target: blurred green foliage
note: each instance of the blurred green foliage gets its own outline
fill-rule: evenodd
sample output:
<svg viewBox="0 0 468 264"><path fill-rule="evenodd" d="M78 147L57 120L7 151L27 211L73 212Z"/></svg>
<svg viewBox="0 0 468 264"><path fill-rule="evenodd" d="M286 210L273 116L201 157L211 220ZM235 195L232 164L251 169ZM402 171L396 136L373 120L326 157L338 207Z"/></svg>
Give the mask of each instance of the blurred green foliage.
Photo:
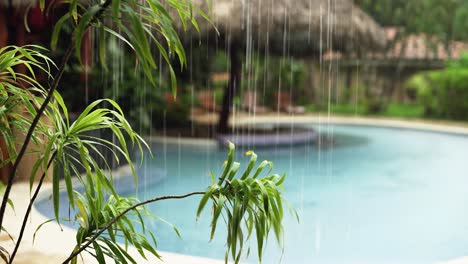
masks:
<svg viewBox="0 0 468 264"><path fill-rule="evenodd" d="M129 54L113 41L107 42L107 51L110 55L107 64L109 71L103 71L97 64L94 68L95 74L99 73L104 76L99 80L93 80L93 86L104 87L95 89L101 89L104 97L111 98L119 102L123 110L134 127L141 133L148 133L151 129L165 126L170 127L188 126L188 120L190 105L190 92L182 89L178 88L176 100L172 95L169 74L163 70L153 76L157 87L147 81L142 70L135 65Z"/></svg>
<svg viewBox="0 0 468 264"><path fill-rule="evenodd" d="M331 104L330 108L326 107L321 108L314 104L307 105L305 109L309 112L313 112L328 113L330 110L330 114L347 115L372 116L383 116L387 117L408 118L419 118L423 116L424 112L424 107L420 105L416 104L393 103L389 103L378 112L374 112L370 110L367 101L363 101L358 104Z"/></svg>
<svg viewBox="0 0 468 264"><path fill-rule="evenodd" d="M424 113L427 117L451 119L468 121L468 54L464 54L461 59L453 61L449 61L446 68L439 70L429 71L414 75L405 83L408 89L416 94L418 102L424 107Z"/></svg>
<svg viewBox="0 0 468 264"><path fill-rule="evenodd" d="M424 114L424 109L423 105L413 104L393 103L389 103L391 104L388 104L385 110L382 114L382 115L390 117L411 118L419 118L423 116Z"/></svg>
<svg viewBox="0 0 468 264"><path fill-rule="evenodd" d="M227 56L225 52L217 52L213 59L211 63L211 71L214 72L227 72L228 70L229 65L229 61Z"/></svg>
<svg viewBox="0 0 468 264"><path fill-rule="evenodd" d="M297 60L286 58L278 58L272 57L266 58L262 56L257 56L252 61L248 68L244 70L244 75L242 86L244 90L256 90L259 96L259 103L270 107L275 110L277 106L277 99L276 94L281 91L290 93L294 104L304 104L307 102L305 97L301 96L306 88L305 84L306 70L304 63Z"/></svg>
<svg viewBox="0 0 468 264"><path fill-rule="evenodd" d="M381 0L355 0L355 2L376 20L380 24L384 26L395 26L404 28L406 34L424 32L425 33L439 36L442 41L455 40L468 40L468 1L464 0Z"/></svg>

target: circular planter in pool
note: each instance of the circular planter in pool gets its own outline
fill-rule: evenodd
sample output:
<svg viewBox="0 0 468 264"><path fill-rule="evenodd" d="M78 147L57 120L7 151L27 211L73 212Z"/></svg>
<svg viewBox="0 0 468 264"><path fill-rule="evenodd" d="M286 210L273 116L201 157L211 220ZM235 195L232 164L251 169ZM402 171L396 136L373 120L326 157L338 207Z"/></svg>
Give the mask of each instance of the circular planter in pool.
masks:
<svg viewBox="0 0 468 264"><path fill-rule="evenodd" d="M278 128L257 129L250 131L247 133L225 134L220 134L216 137L219 144L224 145L229 141L240 147L245 146L253 147L258 146L285 145L291 145L308 143L316 141L318 135L316 131L311 128L295 127L291 129L290 127L276 127Z"/></svg>

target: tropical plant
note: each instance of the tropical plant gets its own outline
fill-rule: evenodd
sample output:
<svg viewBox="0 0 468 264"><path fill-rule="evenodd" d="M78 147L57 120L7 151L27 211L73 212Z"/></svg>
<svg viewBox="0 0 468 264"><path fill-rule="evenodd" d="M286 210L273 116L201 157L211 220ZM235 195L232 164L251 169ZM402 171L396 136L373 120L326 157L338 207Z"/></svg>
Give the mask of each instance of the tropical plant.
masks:
<svg viewBox="0 0 468 264"><path fill-rule="evenodd" d="M116 37L133 49L138 60L138 65L151 83L156 84L151 72L158 67L151 53L150 41L155 44L162 57L169 63L171 53L176 55L183 66L185 62L185 54L179 39L172 25L173 20L166 6L156 0L148 0L143 3L135 0L108 0L84 6L80 1L70 0L68 12L56 23L52 38L52 48L56 45L63 25L68 22L73 26L73 38L47 89L34 79L38 71L51 75L53 62L43 55L44 49L39 47L5 47L0 50L0 114L3 137L9 157L1 162L1 167L11 163L12 167L5 186L0 211L0 228L4 230L3 222L8 204L12 204L10 194L19 163L28 151L27 147L30 141L46 145L31 172L30 179L31 198L14 248L11 253L0 247L0 256L8 263L12 263L20 246L32 207L40 190L49 168L54 167L63 169L63 183L58 169L54 170L52 187L55 221L76 221L80 223L76 238L77 245L64 263L76 263L78 256L84 251L90 252L100 263L104 263L107 255L118 263L136 262L117 241L117 237L122 237L126 245L134 245L145 259L145 251L157 257L155 236L144 227L144 217L147 213L142 206L148 203L169 199L179 199L194 195L203 195L197 214L199 215L209 201L213 202L211 238L213 236L221 214L226 218L228 230L227 247L236 264L240 261L245 242L255 231L260 262L265 242L268 238L269 231L273 230L280 244L282 236L283 200L280 187L285 177L270 173L272 166L271 162L264 161L254 170L257 157L254 152L248 152L251 158L246 169L239 178L235 176L241 164L233 161L235 147L229 143L229 155L218 181L212 174L213 181L206 191L189 193L184 195L158 197L140 202L136 197L123 197L115 192L111 175L106 177L105 170L110 171L110 165L99 166L98 160L105 161L105 156L92 157L90 152L99 152L98 147L108 148L118 161L121 156L129 163L136 181L135 169L129 154L135 146L142 152L146 144L130 125L119 105L111 99L103 99L90 103L74 122L70 121L67 107L57 90L66 65L73 53L80 57L80 49L83 33L91 27L95 27L102 37ZM177 13L185 27L188 20L196 27L198 26L192 15L194 8L186 0L168 0L166 4ZM63 186L66 191L70 207L76 210L76 219L59 219L60 191ZM107 128L114 134L118 144L96 137L90 136L88 132ZM17 130L26 135L19 151L15 146L18 139L12 131ZM23 64L28 70L29 75L16 73L14 67ZM105 62L106 53L99 41L101 62ZM174 94L176 85L173 71L169 66ZM19 114L15 109L21 105L27 114ZM266 176L259 176L268 164L270 168ZM79 173L79 166L86 171L83 175ZM79 179L75 184L72 177ZM133 227L140 224L141 229ZM44 7L44 0L39 3ZM160 40L165 39L165 46ZM50 122L43 122L44 117Z"/></svg>

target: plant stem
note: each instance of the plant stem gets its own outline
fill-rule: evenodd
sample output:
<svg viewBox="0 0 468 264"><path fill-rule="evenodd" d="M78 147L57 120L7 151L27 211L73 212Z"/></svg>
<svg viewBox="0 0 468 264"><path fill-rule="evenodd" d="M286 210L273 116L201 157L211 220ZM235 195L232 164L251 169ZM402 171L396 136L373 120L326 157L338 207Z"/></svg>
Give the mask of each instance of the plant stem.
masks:
<svg viewBox="0 0 468 264"><path fill-rule="evenodd" d="M19 153L14 163L8 179L5 191L0 209L0 227L2 227L7 203L9 196L13 183L14 177L18 168L19 164L23 157L26 151L28 145L31 139L39 121L41 117L48 105L53 96L54 92L57 88L65 69L65 66L70 58L74 48L74 42L72 42L66 51L59 68L57 73L55 74L54 79L48 91L47 96L41 106L32 122Z"/></svg>
<svg viewBox="0 0 468 264"><path fill-rule="evenodd" d="M37 113L29 129L19 153L12 168L10 175L9 175L5 191L0 209L0 227L4 226L3 225L3 221L8 200L11 190L13 182L19 163L22 159L26 151L27 147L31 139L35 129L39 121L41 116L44 112L53 96L54 92L57 88L60 82L66 66L72 54L75 47L75 42L71 41L69 46L66 51L57 72L54 77L54 79L48 91L47 96ZM88 27L98 19L112 2L112 0L106 0L101 6L100 10L96 13L91 21L87 26ZM1 228L0 231L1 234Z"/></svg>
<svg viewBox="0 0 468 264"><path fill-rule="evenodd" d="M42 175L34 193L30 200L28 207L25 214L23 218L23 222L21 228L15 247L12 253L8 263L10 264L14 262L13 261L21 243L22 238L24 234L25 228L27 224L32 207L38 195L43 182L46 176L47 172L52 164L57 152L54 152L51 157Z"/></svg>
<svg viewBox="0 0 468 264"><path fill-rule="evenodd" d="M102 228L86 243L72 253L62 264L66 264L72 260L73 258L77 256L83 251L101 235L105 231L116 222L123 216L132 210L136 209L136 208L146 204L155 202L163 200L174 199L183 199L195 195L202 195L206 192L193 192L188 194L180 195L173 195L157 197L152 198L141 202L131 206L126 209L109 222Z"/></svg>

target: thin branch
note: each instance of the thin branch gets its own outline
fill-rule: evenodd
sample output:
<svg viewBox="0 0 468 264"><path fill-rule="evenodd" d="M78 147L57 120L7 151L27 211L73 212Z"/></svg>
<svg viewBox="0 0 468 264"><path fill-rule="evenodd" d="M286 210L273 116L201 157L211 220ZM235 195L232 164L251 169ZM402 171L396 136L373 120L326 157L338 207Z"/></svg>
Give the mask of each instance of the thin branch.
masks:
<svg viewBox="0 0 468 264"><path fill-rule="evenodd" d="M83 245L71 254L62 264L66 264L70 262L73 258L80 254L83 251L91 244L105 231L126 214L132 210L149 203L151 203L163 200L176 199L183 199L195 195L202 195L206 192L193 192L188 194L180 195L173 195L157 197L149 199L133 205L129 207L122 212L109 222L95 234L92 238L88 240L88 242Z"/></svg>
<svg viewBox="0 0 468 264"><path fill-rule="evenodd" d="M32 207L38 195L41 188L43 182L46 176L47 172L52 164L57 152L54 152L51 157L42 175L34 193L30 200L28 207L24 216L23 221L19 235L14 249L11 255L10 259L8 263L12 264L16 254L18 250L21 243L22 238L24 234L25 228L27 224Z"/></svg>

